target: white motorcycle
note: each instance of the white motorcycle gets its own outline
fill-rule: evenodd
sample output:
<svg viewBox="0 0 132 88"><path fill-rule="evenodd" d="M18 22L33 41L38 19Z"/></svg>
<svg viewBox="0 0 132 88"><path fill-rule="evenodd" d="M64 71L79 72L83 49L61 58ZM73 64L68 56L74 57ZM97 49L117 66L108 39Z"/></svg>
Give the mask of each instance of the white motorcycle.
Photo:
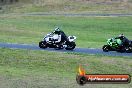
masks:
<svg viewBox="0 0 132 88"><path fill-rule="evenodd" d="M65 39L64 42L61 42L61 38L62 40L61 35L56 35L52 33L50 33L48 34L44 37L42 41L39 42L39 47L42 48L47 48L47 47L51 48L60 49L64 49L65 48L67 50L73 50L74 49L76 45L74 41L76 40L76 36L69 36L66 41Z"/></svg>

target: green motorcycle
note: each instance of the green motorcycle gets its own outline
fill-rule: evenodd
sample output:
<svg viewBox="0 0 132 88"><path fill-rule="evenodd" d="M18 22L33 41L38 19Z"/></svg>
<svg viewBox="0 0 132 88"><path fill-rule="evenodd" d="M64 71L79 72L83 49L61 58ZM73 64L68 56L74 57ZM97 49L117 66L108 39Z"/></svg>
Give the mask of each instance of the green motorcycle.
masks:
<svg viewBox="0 0 132 88"><path fill-rule="evenodd" d="M104 45L102 48L104 52L113 51L121 52L125 52L129 53L132 52L132 47L130 43L130 46L123 46L122 42L123 44L122 40L121 40L118 38L112 38L107 40L107 45Z"/></svg>

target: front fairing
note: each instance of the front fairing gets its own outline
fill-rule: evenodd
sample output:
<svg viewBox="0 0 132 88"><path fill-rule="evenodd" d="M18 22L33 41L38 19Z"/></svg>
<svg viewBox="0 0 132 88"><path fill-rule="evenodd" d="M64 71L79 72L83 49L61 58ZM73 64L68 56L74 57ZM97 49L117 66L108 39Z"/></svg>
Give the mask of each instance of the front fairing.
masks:
<svg viewBox="0 0 132 88"><path fill-rule="evenodd" d="M45 40L50 37L53 37L53 35L54 34L50 33L48 34L45 36L44 36L43 40Z"/></svg>
<svg viewBox="0 0 132 88"><path fill-rule="evenodd" d="M118 45L117 39L113 38L107 40L107 45L111 46L113 48L118 48L119 44Z"/></svg>

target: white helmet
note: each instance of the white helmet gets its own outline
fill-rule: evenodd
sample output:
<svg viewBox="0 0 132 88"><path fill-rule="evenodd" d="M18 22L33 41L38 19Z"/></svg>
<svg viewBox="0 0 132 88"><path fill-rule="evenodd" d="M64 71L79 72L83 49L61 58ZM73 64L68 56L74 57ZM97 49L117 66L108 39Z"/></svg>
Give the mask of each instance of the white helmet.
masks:
<svg viewBox="0 0 132 88"><path fill-rule="evenodd" d="M124 34L120 34L119 37L124 37Z"/></svg>

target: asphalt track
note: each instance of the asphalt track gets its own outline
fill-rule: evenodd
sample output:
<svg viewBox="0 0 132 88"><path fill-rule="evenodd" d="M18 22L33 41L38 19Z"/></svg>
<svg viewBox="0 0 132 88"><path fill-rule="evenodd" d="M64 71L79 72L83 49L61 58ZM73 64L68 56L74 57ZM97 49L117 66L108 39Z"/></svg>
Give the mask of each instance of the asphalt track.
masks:
<svg viewBox="0 0 132 88"><path fill-rule="evenodd" d="M48 50L47 51L62 52L78 53L90 54L97 55L114 56L127 56L132 57L132 53L119 53L114 51L108 52L103 52L102 49L97 49L83 48L75 48L75 49L71 51L72 50L66 50L64 49L60 50L50 49L52 48L42 49L37 46L39 45L34 45L24 44L20 44L6 43L0 43L0 47L3 48L19 49L23 49L34 50L46 50L44 51Z"/></svg>
<svg viewBox="0 0 132 88"><path fill-rule="evenodd" d="M132 13L122 14L124 13L111 13L113 14L109 13L51 13L37 12L34 12L30 13L24 13L23 16L74 16L72 17L78 16L82 16L80 17L85 16L94 16L92 17L96 16L94 17L99 16L105 16L107 17L112 16L117 17L121 16L119 17L126 16L132 16Z"/></svg>

